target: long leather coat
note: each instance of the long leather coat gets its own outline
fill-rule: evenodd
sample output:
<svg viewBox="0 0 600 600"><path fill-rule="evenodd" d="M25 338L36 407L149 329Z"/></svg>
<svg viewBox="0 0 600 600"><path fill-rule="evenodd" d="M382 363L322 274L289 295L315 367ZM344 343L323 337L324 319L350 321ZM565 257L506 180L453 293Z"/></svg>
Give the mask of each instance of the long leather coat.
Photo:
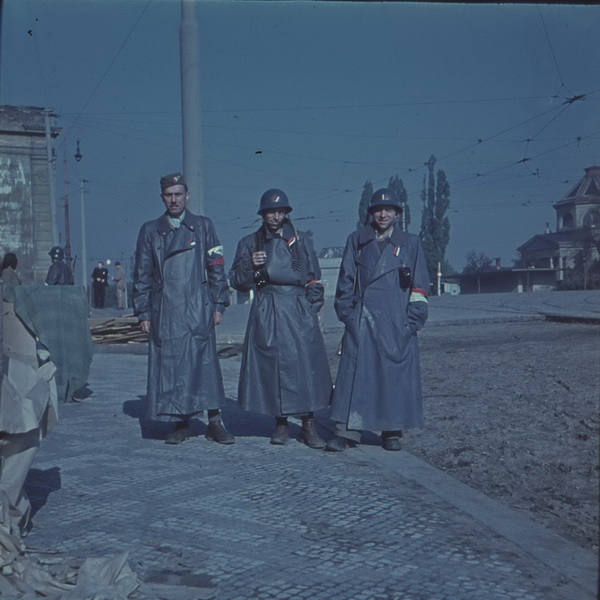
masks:
<svg viewBox="0 0 600 600"><path fill-rule="evenodd" d="M416 333L425 323L427 316L426 296L429 289L429 279L422 247L418 237L401 231L395 227L382 252L372 226L368 225L348 237L341 265L336 292L335 307L338 317L345 325L341 358L332 403L330 418L346 424L349 429L395 430L421 427L423 422L420 363ZM402 269L410 268L410 276L402 275Z"/></svg>
<svg viewBox="0 0 600 600"><path fill-rule="evenodd" d="M282 416L303 414L329 406L332 383L323 339L318 323L317 313L324 301L318 261L309 238L302 232L295 232L288 223L283 229L282 236L274 235L263 225L259 231L242 239L239 243L230 274L230 282L235 289L244 292L254 289L256 293L249 316L243 353L238 395L240 406L247 410L274 416ZM253 266L251 256L258 248L262 234L267 258L266 269L268 276L259 275Z"/></svg>
<svg viewBox="0 0 600 600"><path fill-rule="evenodd" d="M223 405L225 400L221 371L218 360L213 315L216 310L223 313L229 302L228 288L224 271L223 251L210 219L195 215L186 210L180 228L173 229L166 214L142 226L137 240L134 282L134 310L139 320L150 320L147 405L147 419L168 420L174 416L191 415L207 409L214 409Z"/></svg>

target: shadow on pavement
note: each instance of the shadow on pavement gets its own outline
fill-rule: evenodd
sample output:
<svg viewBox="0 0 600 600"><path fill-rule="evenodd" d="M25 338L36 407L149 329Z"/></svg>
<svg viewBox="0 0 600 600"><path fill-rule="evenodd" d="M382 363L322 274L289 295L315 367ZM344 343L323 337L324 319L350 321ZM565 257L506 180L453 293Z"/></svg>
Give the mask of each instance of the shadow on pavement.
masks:
<svg viewBox="0 0 600 600"><path fill-rule="evenodd" d="M29 499L31 506L31 517L33 517L46 503L51 493L60 489L62 485L60 471L59 467L52 467L45 470L31 468L28 473L24 485L24 489Z"/></svg>
<svg viewBox="0 0 600 600"><path fill-rule="evenodd" d="M240 409L236 401L228 397L225 406L222 410L223 421L228 431L238 438L251 437L264 438L268 441L275 428L274 417L253 413ZM152 421L144 419L146 396L142 395L135 400L128 400L123 403L123 413L139 421L142 439L164 440L174 427L174 422ZM333 436L334 422L327 418L327 410L321 410L315 414L322 437L326 440ZM192 437L200 436L205 434L207 426L204 415L200 415L192 419L190 425ZM381 442L379 435L366 431L362 435L361 445L380 446ZM295 439L300 431L300 419L289 420L290 439Z"/></svg>

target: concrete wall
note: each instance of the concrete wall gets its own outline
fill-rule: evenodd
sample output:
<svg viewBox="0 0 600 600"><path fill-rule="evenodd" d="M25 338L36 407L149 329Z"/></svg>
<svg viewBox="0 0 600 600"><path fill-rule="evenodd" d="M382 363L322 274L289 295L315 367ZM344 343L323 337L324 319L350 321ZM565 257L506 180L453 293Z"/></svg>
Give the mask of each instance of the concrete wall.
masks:
<svg viewBox="0 0 600 600"><path fill-rule="evenodd" d="M557 279L557 270L553 269L510 269L502 271L490 271L479 274L479 280L476 274L460 275L461 294L494 293L518 293L536 291L548 291L556 289Z"/></svg>
<svg viewBox="0 0 600 600"><path fill-rule="evenodd" d="M335 293L341 260L341 258L320 258L319 263L321 270L321 279L324 285L326 297L333 297Z"/></svg>
<svg viewBox="0 0 600 600"><path fill-rule="evenodd" d="M47 161L44 108L0 106L0 253L13 252L18 256L18 272L23 283L43 283L50 263L48 252L53 244L54 235Z"/></svg>

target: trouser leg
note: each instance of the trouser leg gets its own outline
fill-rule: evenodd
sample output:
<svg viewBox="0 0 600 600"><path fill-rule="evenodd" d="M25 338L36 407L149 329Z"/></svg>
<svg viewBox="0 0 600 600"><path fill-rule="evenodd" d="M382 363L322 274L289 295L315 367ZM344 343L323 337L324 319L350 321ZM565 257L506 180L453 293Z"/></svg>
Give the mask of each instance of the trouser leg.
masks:
<svg viewBox="0 0 600 600"><path fill-rule="evenodd" d="M274 445L285 445L289 440L288 417L275 417L275 429L270 439L270 443Z"/></svg>
<svg viewBox="0 0 600 600"><path fill-rule="evenodd" d="M340 422L336 422L335 427L335 436L343 438L351 441L356 443L360 443L362 431L358 430L354 430L348 429L345 423Z"/></svg>
<svg viewBox="0 0 600 600"><path fill-rule="evenodd" d="M221 413L219 409L211 409L207 410L207 415L209 422L213 422L221 420Z"/></svg>
<svg viewBox="0 0 600 600"><path fill-rule="evenodd" d="M234 436L227 431L224 426L221 419L221 413L219 409L207 409L208 424L207 431L205 435L206 439L217 442L221 444L227 444L225 445L233 444L235 440Z"/></svg>

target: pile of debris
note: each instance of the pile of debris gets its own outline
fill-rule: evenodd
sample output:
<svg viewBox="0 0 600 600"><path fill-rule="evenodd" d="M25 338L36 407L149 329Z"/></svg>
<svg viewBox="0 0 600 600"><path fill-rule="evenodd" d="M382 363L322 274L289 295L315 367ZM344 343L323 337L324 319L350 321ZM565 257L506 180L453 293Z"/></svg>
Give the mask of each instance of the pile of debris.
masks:
<svg viewBox="0 0 600 600"><path fill-rule="evenodd" d="M147 335L140 328L137 318L133 316L123 316L106 319L90 319L89 323L93 342L96 344L115 344L138 343L147 343L148 339Z"/></svg>

